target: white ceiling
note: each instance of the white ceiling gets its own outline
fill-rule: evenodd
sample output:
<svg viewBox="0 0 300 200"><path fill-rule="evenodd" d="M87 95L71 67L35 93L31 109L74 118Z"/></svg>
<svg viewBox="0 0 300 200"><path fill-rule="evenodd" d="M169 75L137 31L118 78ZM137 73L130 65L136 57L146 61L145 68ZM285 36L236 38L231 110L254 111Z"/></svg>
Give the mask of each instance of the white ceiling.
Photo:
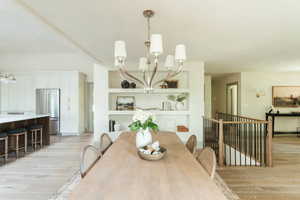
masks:
<svg viewBox="0 0 300 200"><path fill-rule="evenodd" d="M37 19L38 18L27 11L14 0L0 0L0 25L1 29L0 34L0 55L7 54L23 54L46 53L44 54L53 53L60 53L64 52L71 53L78 52L78 50L65 39L61 36L57 34L48 26L44 23Z"/></svg>
<svg viewBox="0 0 300 200"><path fill-rule="evenodd" d="M138 57L143 56L144 52L143 44L146 34L146 23L141 14L144 9L152 9L157 12L152 22L152 33L159 33L163 35L165 54L173 53L173 49L177 43L185 43L187 47L188 60L202 60L206 62L207 72L230 72L269 69L276 70L293 69L300 66L299 54L300 50L300 0L254 0L250 1L232 0L227 1L219 0L191 0L187 1L161 0L133 0L129 1L119 0L111 0L107 1L101 0L78 1L70 0L14 0L19 2L24 3L38 15L62 32L68 39L73 41L92 55L106 63L112 63L113 57L113 42L120 39L127 41L128 59L132 61L137 61ZM28 51L28 45L31 51L69 51L69 48L57 41L58 34L49 33L45 27L40 28L41 21L37 22L38 17L34 20L31 15L25 16L19 10L2 12L0 7L0 23L5 25L0 34L1 43L0 51ZM10 2L13 0L1 0L1 2Z"/></svg>

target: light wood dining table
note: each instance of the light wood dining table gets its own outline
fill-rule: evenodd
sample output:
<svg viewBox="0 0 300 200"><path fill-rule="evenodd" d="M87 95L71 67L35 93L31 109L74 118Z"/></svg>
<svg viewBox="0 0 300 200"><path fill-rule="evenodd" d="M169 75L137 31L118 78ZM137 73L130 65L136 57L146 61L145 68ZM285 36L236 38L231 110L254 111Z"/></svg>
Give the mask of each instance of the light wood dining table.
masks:
<svg viewBox="0 0 300 200"><path fill-rule="evenodd" d="M176 134L171 132L160 132L157 134L152 134L154 140L158 140L162 146L167 149L167 153L163 159L158 161L149 161L143 160L138 156L135 144L135 134L131 132L123 132L120 136L110 148L74 190L69 198L72 200L225 200L226 198L207 173L201 165L194 159L193 155L189 152Z"/></svg>

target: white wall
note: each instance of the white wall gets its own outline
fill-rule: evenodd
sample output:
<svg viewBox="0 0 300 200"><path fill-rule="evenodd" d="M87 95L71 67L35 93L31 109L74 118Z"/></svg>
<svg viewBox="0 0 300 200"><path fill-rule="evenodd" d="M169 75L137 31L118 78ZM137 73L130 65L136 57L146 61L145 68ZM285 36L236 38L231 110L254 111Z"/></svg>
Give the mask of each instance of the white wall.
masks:
<svg viewBox="0 0 300 200"><path fill-rule="evenodd" d="M207 75L205 75L204 89L204 93L205 97L204 95L205 111L205 116L209 118L213 117L212 116L212 92L211 83L212 81L211 76Z"/></svg>
<svg viewBox="0 0 300 200"><path fill-rule="evenodd" d="M189 75L190 101L190 112L191 110L190 119L190 132L191 132L197 135L198 142L203 142L203 121L202 116L204 116L204 63L202 62L197 62L193 63L188 63L186 64L186 68L190 71Z"/></svg>
<svg viewBox="0 0 300 200"><path fill-rule="evenodd" d="M213 78L212 81L212 112L213 116L216 112L226 112L226 90L227 84L229 84L237 82L238 84L238 113L241 113L241 74L239 73L234 73L236 74L231 74L220 77Z"/></svg>
<svg viewBox="0 0 300 200"><path fill-rule="evenodd" d="M79 89L78 92L79 92L78 97L79 103L78 101L78 105L79 115L78 113L79 119L79 133L84 133L86 129L87 131L86 113L85 114L86 108L86 103L87 105L85 94L86 96L86 84L87 80L86 79L86 75L82 73L79 73L78 79L79 77L78 84Z"/></svg>
<svg viewBox="0 0 300 200"><path fill-rule="evenodd" d="M92 82L93 78L93 72L94 60L87 56L80 53L59 53L54 54L0 54L0 71L16 72L16 73L20 72L51 71L78 71L83 73L87 75L87 80Z"/></svg>
<svg viewBox="0 0 300 200"><path fill-rule="evenodd" d="M108 114L109 107L108 98L109 100L107 89L108 91L108 68L104 66L99 64L95 64L94 67L94 96L93 94L94 100L94 130L95 140L99 140L100 139L100 135L104 132L108 132L108 126L109 121Z"/></svg>
<svg viewBox="0 0 300 200"><path fill-rule="evenodd" d="M61 88L61 132L65 135L72 135L80 133L79 126L79 71L50 71L48 72L35 72L13 73L16 75L17 81L15 84L1 84L1 112L13 111L17 111L34 112L35 114L36 109L35 96L35 92L36 88Z"/></svg>
<svg viewBox="0 0 300 200"><path fill-rule="evenodd" d="M272 86L300 86L300 72L244 72L241 74L242 86L242 101L241 105L242 109L242 114L249 117L261 119L265 119L265 115L266 107L272 105ZM275 129L285 131L295 131L297 126L300 127L299 118L276 118L276 123ZM277 108L282 112L289 112L293 111L300 112L300 108ZM266 94L257 99L256 94L257 90L261 90Z"/></svg>

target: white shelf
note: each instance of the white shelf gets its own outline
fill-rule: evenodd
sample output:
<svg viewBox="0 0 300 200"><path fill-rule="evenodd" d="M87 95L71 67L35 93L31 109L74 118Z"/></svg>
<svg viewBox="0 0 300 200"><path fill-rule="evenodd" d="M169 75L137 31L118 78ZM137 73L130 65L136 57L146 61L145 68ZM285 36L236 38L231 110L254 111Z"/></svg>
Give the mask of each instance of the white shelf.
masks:
<svg viewBox="0 0 300 200"><path fill-rule="evenodd" d="M188 93L190 92L189 89L183 89L173 88L170 88L166 89L155 89L149 93L152 94L165 94L182 93ZM128 93L143 94L147 94L144 89L136 88L138 89L130 89L114 88L110 88L109 91L109 93Z"/></svg>
<svg viewBox="0 0 300 200"><path fill-rule="evenodd" d="M149 111L156 115L190 115L190 111ZM109 111L109 115L132 115L136 112L134 111Z"/></svg>

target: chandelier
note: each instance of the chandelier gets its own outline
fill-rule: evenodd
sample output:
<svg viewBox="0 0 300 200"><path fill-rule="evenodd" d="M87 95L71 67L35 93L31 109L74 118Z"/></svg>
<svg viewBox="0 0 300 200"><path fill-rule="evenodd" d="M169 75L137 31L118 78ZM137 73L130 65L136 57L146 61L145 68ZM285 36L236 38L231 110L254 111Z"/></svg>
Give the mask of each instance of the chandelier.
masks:
<svg viewBox="0 0 300 200"><path fill-rule="evenodd" d="M5 73L0 72L0 82L3 83L15 83L16 81L16 79L14 75L13 74Z"/></svg>
<svg viewBox="0 0 300 200"><path fill-rule="evenodd" d="M181 44L177 45L175 49L175 55L167 55L165 62L166 72L167 70L166 76L157 80L156 76L158 72L159 58L163 52L162 37L160 34L152 34L150 37L150 20L154 15L154 10L146 10L142 13L147 20L147 39L144 44L146 48L146 56L139 59L139 69L142 73L140 78L139 78L131 73L126 69L125 63L127 55L126 49L126 45L124 41L115 41L114 58L115 56L115 64L118 68L122 78L136 82L142 85L147 93L151 92L155 86L180 74L183 70L183 64L186 59L186 54L185 45Z"/></svg>

